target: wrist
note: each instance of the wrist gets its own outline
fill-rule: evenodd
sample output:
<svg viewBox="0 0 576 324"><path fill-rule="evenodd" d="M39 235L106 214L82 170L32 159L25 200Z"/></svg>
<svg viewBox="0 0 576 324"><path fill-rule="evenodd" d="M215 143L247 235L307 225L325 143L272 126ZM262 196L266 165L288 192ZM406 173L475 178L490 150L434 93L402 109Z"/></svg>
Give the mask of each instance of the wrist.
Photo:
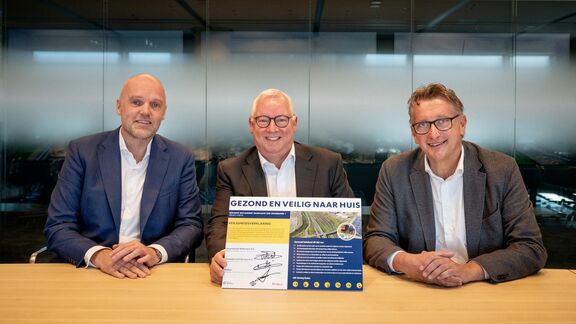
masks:
<svg viewBox="0 0 576 324"><path fill-rule="evenodd" d="M155 258L156 256L156 260L155 264L159 264L162 260L162 253L157 249L153 247L150 248L154 251Z"/></svg>
<svg viewBox="0 0 576 324"><path fill-rule="evenodd" d="M397 272L402 273L404 269L404 265L405 259L408 254L407 253L403 251L399 251L394 257L391 264L392 264L392 266L396 273Z"/></svg>
<svg viewBox="0 0 576 324"><path fill-rule="evenodd" d="M481 265L474 261L470 261L464 265L465 269L466 269L464 278L463 279L464 283L476 281L484 280L485 276L483 267Z"/></svg>
<svg viewBox="0 0 576 324"><path fill-rule="evenodd" d="M104 257L110 253L111 249L109 248L103 248L99 250L95 251L88 262L94 267L97 268L101 268L101 258Z"/></svg>

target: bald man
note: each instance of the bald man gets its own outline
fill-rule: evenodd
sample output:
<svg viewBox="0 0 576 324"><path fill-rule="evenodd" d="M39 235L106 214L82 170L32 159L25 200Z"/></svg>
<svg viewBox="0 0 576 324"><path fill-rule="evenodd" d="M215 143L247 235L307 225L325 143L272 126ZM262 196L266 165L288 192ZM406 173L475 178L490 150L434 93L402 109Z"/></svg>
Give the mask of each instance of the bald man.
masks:
<svg viewBox="0 0 576 324"><path fill-rule="evenodd" d="M194 157L190 150L181 145L156 134L166 113L166 98L164 88L158 79L148 74L139 74L127 80L116 103L116 113L120 116L121 126L114 130L84 137L70 142L65 160L50 202L45 230L49 249L57 253L60 258L77 266L95 267L117 278L142 278L151 274L150 268L160 263L183 260L202 239L201 207L196 179Z"/></svg>

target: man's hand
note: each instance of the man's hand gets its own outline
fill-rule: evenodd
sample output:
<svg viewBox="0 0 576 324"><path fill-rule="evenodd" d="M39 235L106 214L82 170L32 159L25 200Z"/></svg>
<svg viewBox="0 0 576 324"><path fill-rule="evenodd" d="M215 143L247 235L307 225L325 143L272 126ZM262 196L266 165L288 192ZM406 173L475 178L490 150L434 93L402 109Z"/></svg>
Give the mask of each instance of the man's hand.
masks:
<svg viewBox="0 0 576 324"><path fill-rule="evenodd" d="M93 264L103 272L118 278L122 279L126 277L133 279L146 277L150 274L150 270L146 265L138 263L134 261L125 262L121 260L118 262L114 261L111 256L112 250L108 249L103 249L95 252L90 261Z"/></svg>
<svg viewBox="0 0 576 324"><path fill-rule="evenodd" d="M437 283L433 280L427 278L429 277L423 273L428 269L427 274L431 273L438 265L446 263L447 261L452 262L450 259L455 254L450 251L440 250L442 251L431 251L433 252L424 251L418 254L414 254L403 252L398 253L394 258L393 262L393 266L396 271L402 272L412 279L429 283ZM446 278L447 281L451 282L454 278L450 279ZM431 269L428 268L430 264L434 264ZM455 282L456 285L459 282Z"/></svg>
<svg viewBox="0 0 576 324"><path fill-rule="evenodd" d="M468 282L484 280L484 271L478 263L472 261L465 264L460 264L456 263L450 259L455 253L446 250L442 251L424 252L418 254L411 254L403 252L397 254L394 260L394 268L398 271L404 272L407 276L416 280L448 287L460 286Z"/></svg>
<svg viewBox="0 0 576 324"><path fill-rule="evenodd" d="M439 284L445 286L453 286L449 283L459 281L463 284L470 282L484 280L484 270L477 262L472 261L465 264L458 264L454 263L454 265L441 272L434 280Z"/></svg>
<svg viewBox="0 0 576 324"><path fill-rule="evenodd" d="M217 253L214 256L211 260L210 267L210 273L211 281L213 282L221 285L224 273L224 269L227 265L227 263L225 259L225 250L222 250Z"/></svg>
<svg viewBox="0 0 576 324"><path fill-rule="evenodd" d="M434 283L440 285L449 287L460 286L465 283L462 277L454 275L449 275L453 270L457 269L461 265L456 263L450 258L442 257L444 258L437 258L431 261L422 271L422 277L428 282Z"/></svg>
<svg viewBox="0 0 576 324"><path fill-rule="evenodd" d="M122 261L125 262L135 261L136 263L145 265L149 268L159 263L162 260L159 260L154 249L144 245L140 241L136 240L131 241L114 245L111 253L111 257L114 262Z"/></svg>

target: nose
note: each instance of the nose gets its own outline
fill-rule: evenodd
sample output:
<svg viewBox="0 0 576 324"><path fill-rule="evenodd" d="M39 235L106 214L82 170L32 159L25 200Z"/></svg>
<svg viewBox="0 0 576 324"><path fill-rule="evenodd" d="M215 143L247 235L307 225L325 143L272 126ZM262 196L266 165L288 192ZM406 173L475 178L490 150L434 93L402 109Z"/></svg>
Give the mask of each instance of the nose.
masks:
<svg viewBox="0 0 576 324"><path fill-rule="evenodd" d="M435 124L432 124L430 127L430 129L427 135L431 138L435 138L439 136L440 132L437 128Z"/></svg>
<svg viewBox="0 0 576 324"><path fill-rule="evenodd" d="M147 102L141 106L140 112L141 114L146 116L150 115L151 107L150 109L150 104Z"/></svg>
<svg viewBox="0 0 576 324"><path fill-rule="evenodd" d="M274 119L270 120L270 123L266 128L268 132L275 132L279 129L276 124L274 120L272 120Z"/></svg>

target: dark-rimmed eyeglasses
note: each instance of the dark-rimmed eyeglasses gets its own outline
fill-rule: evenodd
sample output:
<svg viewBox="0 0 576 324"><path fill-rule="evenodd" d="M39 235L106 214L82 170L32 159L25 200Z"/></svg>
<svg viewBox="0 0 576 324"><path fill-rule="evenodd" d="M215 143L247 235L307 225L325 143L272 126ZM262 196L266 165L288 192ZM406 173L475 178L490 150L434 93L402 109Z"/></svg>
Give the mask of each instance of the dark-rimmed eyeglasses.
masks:
<svg viewBox="0 0 576 324"><path fill-rule="evenodd" d="M284 128L288 126L289 123L292 116L280 115L273 117L266 116L262 115L263 116L257 116L252 118L255 122L257 126L261 128L265 128L269 126L272 119L273 120L274 120L275 125L280 128Z"/></svg>
<svg viewBox="0 0 576 324"><path fill-rule="evenodd" d="M412 124L411 126L417 134L422 135L426 134L430 131L432 123L439 131L446 131L452 128L454 119L460 116L460 114L455 115L457 116L445 118L440 118L433 121L425 121Z"/></svg>

